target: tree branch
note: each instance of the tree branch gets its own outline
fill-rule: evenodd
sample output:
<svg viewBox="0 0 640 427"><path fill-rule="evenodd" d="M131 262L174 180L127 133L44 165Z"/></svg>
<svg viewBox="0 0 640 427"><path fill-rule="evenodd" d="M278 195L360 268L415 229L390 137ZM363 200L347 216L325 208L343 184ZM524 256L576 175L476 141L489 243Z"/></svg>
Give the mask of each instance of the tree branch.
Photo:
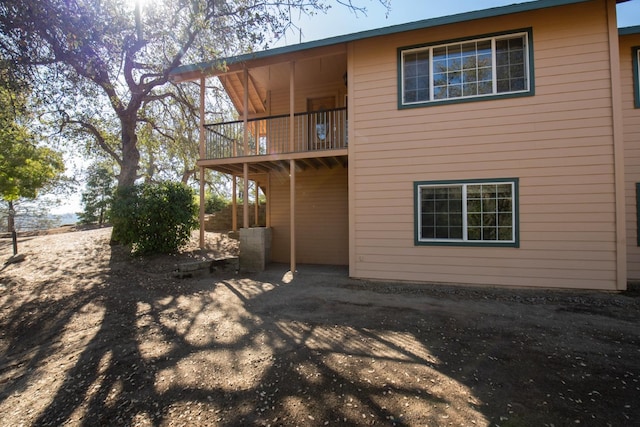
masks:
<svg viewBox="0 0 640 427"><path fill-rule="evenodd" d="M120 167L122 164L122 160L117 154L109 145L100 131L97 127L90 123L84 121L71 119L66 112L61 112L63 115L63 121L61 129L67 124L72 124L79 125L83 131L93 136L100 147L114 159Z"/></svg>

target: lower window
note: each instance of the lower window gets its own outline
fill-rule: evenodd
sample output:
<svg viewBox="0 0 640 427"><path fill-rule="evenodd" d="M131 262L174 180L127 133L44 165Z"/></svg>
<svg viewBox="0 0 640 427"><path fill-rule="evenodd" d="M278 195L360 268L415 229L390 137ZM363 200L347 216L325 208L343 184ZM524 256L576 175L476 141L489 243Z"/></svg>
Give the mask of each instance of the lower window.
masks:
<svg viewBox="0 0 640 427"><path fill-rule="evenodd" d="M418 182L414 183L416 217L415 244L506 246L518 247L518 226L517 210L518 178L468 181L442 181Z"/></svg>

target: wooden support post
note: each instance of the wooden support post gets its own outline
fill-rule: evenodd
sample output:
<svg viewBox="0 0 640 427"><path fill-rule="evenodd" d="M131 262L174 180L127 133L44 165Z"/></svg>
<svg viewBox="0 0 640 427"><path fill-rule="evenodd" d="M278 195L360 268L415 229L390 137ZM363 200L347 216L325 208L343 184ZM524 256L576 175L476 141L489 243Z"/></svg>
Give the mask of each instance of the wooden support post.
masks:
<svg viewBox="0 0 640 427"><path fill-rule="evenodd" d="M266 190L265 199L266 197L265 218L265 223L266 227L271 227L271 190L270 192L271 186L271 174L270 172L267 176Z"/></svg>
<svg viewBox="0 0 640 427"><path fill-rule="evenodd" d="M295 170L296 164L294 159L291 159L290 162L290 253L290 270L292 274L296 272L296 231L295 203L296 199L295 184Z"/></svg>
<svg viewBox="0 0 640 427"><path fill-rule="evenodd" d="M290 64L290 94L289 117L289 152L295 152L295 63L293 60Z"/></svg>
<svg viewBox="0 0 640 427"><path fill-rule="evenodd" d="M236 175L233 175L232 180L232 230L234 231L238 231L237 220L237 179Z"/></svg>
<svg viewBox="0 0 640 427"><path fill-rule="evenodd" d="M199 197L200 201L199 214L199 247L204 250L205 244L205 168L200 166L199 183ZM205 155L205 79L204 75L200 78L199 121L199 155L200 159L204 159Z"/></svg>
<svg viewBox="0 0 640 427"><path fill-rule="evenodd" d="M243 163L243 180L244 184L243 193L243 228L249 228L250 224L249 223L249 188L248 167L248 163Z"/></svg>
<svg viewBox="0 0 640 427"><path fill-rule="evenodd" d="M256 180L254 182L255 186L255 190L254 211L254 224L258 227L260 223L259 220L259 188L258 181Z"/></svg>
<svg viewBox="0 0 640 427"><path fill-rule="evenodd" d="M249 94L249 71L245 68L243 73L244 87L243 108L244 148L243 155L249 155L249 130L248 126ZM243 228L249 228L249 197L248 186L249 182L248 175L248 163L244 163L243 166Z"/></svg>

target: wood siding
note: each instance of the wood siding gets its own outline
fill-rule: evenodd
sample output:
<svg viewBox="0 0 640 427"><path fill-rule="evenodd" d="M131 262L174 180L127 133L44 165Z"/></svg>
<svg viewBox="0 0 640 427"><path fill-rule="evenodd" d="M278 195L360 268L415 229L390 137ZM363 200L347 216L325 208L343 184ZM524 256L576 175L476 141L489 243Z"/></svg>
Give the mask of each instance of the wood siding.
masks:
<svg viewBox="0 0 640 427"><path fill-rule="evenodd" d="M334 84L326 84L321 86L305 87L295 87L295 113L307 112L307 100L311 98L316 98L330 96L336 97L336 108L345 106L344 99L346 89L341 81ZM269 94L268 109L269 113L266 115L254 116L251 118L258 117L262 117L270 115L276 115L289 114L289 104L290 100L288 91L280 91Z"/></svg>
<svg viewBox="0 0 640 427"><path fill-rule="evenodd" d="M572 5L358 41L352 45L353 73L349 78L352 115L349 148L352 241L350 276L361 278L515 286L616 289L616 234L614 154L608 31L605 0ZM533 32L535 96L403 109L397 109L397 48L531 27ZM415 246L413 185L415 181L508 178L519 178L520 248Z"/></svg>
<svg viewBox="0 0 640 427"><path fill-rule="evenodd" d="M640 183L640 109L635 107L634 98L632 48L640 46L640 34L620 37L620 58L622 93L625 149L626 213L627 235L627 270L629 279L633 281L640 281L640 248L638 244L638 220L636 193L636 183Z"/></svg>
<svg viewBox="0 0 640 427"><path fill-rule="evenodd" d="M328 169L296 171L296 258L298 264L315 264L348 265L348 208L347 169L341 168ZM270 191L272 239L272 252L271 257L274 262L288 263L290 259L290 186L288 173L272 173L270 179Z"/></svg>

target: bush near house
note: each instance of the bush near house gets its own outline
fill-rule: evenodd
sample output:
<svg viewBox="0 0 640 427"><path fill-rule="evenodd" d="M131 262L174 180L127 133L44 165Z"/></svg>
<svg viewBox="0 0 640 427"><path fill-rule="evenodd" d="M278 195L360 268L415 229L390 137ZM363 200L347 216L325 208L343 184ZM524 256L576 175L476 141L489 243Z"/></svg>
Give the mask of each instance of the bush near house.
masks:
<svg viewBox="0 0 640 427"><path fill-rule="evenodd" d="M198 227L197 216L197 205L194 201L193 191L182 184L166 182L157 184L142 184L117 190L112 208L111 217L116 235L112 236L113 240L119 243L131 246L134 255L144 255L160 253L172 253L177 251L190 240L192 230Z"/></svg>
<svg viewBox="0 0 640 427"><path fill-rule="evenodd" d="M212 193L207 193L205 200L205 214L212 214L216 212L220 211L224 209L232 203L223 197Z"/></svg>

